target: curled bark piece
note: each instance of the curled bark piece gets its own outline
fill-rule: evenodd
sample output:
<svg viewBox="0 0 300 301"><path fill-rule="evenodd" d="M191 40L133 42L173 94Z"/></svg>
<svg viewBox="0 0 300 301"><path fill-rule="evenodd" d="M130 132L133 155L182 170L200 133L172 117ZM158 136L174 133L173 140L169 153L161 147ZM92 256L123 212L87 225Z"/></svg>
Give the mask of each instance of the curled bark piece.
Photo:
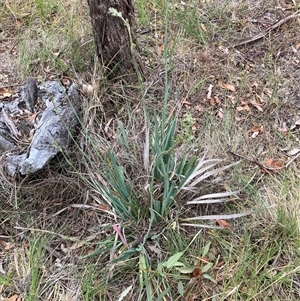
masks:
<svg viewBox="0 0 300 301"><path fill-rule="evenodd" d="M42 113L40 118L37 123L35 133L29 146L26 152L19 155L11 155L6 157L6 170L9 175L13 176L19 172L23 175L34 173L41 169L55 156L63 149L67 148L70 143L72 135L78 122L78 116L80 108L80 95L73 85L67 90L57 82L53 81L49 81L44 84L39 86L38 96L34 94L30 95L23 92L21 97L27 97L27 99L22 99L24 102L29 101L32 109L32 100L36 100L39 95L46 108ZM33 86L31 81L29 88ZM28 88L28 80L26 84ZM35 90L27 90L31 92ZM26 85L24 90L26 91Z"/></svg>
<svg viewBox="0 0 300 301"><path fill-rule="evenodd" d="M30 145L27 158L20 165L20 174L31 174L42 168L59 152L61 148L66 148L70 142L70 136L78 122L75 110L78 106L77 102L78 102L79 95L77 91L71 87L68 94L66 95L63 87L59 86L57 82L48 82L44 88L45 93L44 97L48 104L38 124L36 132ZM53 101L49 101L51 96L53 96ZM53 90L53 94L48 92Z"/></svg>
<svg viewBox="0 0 300 301"><path fill-rule="evenodd" d="M11 150L16 148L17 146L12 139L9 138L11 137L5 137L5 135L0 135L0 143L2 147L5 151L7 150Z"/></svg>
<svg viewBox="0 0 300 301"><path fill-rule="evenodd" d="M33 112L34 110L35 104L37 103L38 95L38 88L34 79L29 77L28 79L27 77L26 83L22 90L21 95L22 99L25 103L26 107L28 111Z"/></svg>

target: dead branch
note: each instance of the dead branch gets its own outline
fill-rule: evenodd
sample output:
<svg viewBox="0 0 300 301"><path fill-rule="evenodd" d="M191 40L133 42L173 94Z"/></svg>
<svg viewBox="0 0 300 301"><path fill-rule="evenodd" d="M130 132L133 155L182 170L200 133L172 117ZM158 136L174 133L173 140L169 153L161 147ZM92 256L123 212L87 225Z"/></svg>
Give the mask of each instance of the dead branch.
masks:
<svg viewBox="0 0 300 301"><path fill-rule="evenodd" d="M262 38L267 35L270 31L275 29L277 28L288 21L297 17L300 15L300 12L298 11L281 19L272 25L268 27L268 28L252 37L242 40L238 43L231 48L235 48L249 43L254 42Z"/></svg>

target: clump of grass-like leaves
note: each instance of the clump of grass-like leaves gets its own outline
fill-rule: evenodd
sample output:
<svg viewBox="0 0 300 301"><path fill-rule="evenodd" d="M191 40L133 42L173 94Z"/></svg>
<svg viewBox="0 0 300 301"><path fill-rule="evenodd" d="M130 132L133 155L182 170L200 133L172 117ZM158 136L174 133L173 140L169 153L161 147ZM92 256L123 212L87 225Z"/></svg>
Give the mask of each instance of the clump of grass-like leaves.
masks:
<svg viewBox="0 0 300 301"><path fill-rule="evenodd" d="M165 115L161 116L154 112L154 121L152 125L149 117L146 121L147 125L143 145L130 143L124 127L119 124L119 134L117 140L123 147L121 157L116 149L106 145L102 151L97 150L96 143L90 136L85 140L91 143L90 149L96 150L92 157L82 150L91 176L83 176L98 202L107 205L114 216L124 222L135 222L149 220L153 223L168 219L168 215L172 208L180 201L182 196L197 191L201 191L201 183L215 177L222 172L239 163L237 162L219 167L217 166L225 161L221 159L207 159L203 154L197 159L190 141L184 142L180 146L176 140L176 131L177 117L173 116L166 121ZM198 197L189 201L187 204L219 203L225 201L237 192L223 192ZM141 190L141 184L137 181L137 177L148 179ZM139 156L135 156L133 160L129 157L138 152L143 154L143 159ZM129 172L125 165L130 165ZM196 220L195 216L191 220Z"/></svg>
<svg viewBox="0 0 300 301"><path fill-rule="evenodd" d="M148 190L150 202L150 208L155 214L155 220L166 217L171 207L173 206L177 196L184 185L196 167L196 159L193 155L191 158L188 154L184 154L181 158L178 158L176 147L174 140L177 120L174 117L167 125L163 122L159 123L158 118L155 113L155 121L153 133L150 143L146 143L145 148L145 158L149 164L148 169L150 174L148 186ZM160 182L162 187L160 194L155 193L155 187L158 182ZM146 158L148 153L150 158ZM150 145L150 151L147 149Z"/></svg>

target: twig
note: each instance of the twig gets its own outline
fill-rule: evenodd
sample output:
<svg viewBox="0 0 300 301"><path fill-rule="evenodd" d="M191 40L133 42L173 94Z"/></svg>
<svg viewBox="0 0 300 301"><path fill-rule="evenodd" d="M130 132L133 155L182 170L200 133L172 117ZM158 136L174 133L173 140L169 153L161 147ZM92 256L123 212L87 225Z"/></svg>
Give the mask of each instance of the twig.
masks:
<svg viewBox="0 0 300 301"><path fill-rule="evenodd" d="M255 164L261 168L263 170L267 172L271 172L278 171L282 169L287 167L287 165L281 167L275 168L267 166L266 166L261 163L255 158L251 158L238 154L235 153L230 150L228 152L234 156L244 159L250 162Z"/></svg>
<svg viewBox="0 0 300 301"><path fill-rule="evenodd" d="M290 160L284 166L276 168L271 168L273 167L266 166L260 163L257 159L253 158L251 158L238 154L235 153L229 150L228 152L232 155L246 160L257 165L263 170L269 172L277 171L285 168L289 168L287 167L298 158L300 157L300 152Z"/></svg>
<svg viewBox="0 0 300 301"><path fill-rule="evenodd" d="M287 167L300 156L300 151L296 156L291 159L285 166L286 167Z"/></svg>
<svg viewBox="0 0 300 301"><path fill-rule="evenodd" d="M258 40L262 38L267 35L270 31L275 29L283 24L288 21L299 16L299 11L296 12L281 19L269 27L265 30L252 37L244 39L237 44L231 47L233 48L247 44Z"/></svg>

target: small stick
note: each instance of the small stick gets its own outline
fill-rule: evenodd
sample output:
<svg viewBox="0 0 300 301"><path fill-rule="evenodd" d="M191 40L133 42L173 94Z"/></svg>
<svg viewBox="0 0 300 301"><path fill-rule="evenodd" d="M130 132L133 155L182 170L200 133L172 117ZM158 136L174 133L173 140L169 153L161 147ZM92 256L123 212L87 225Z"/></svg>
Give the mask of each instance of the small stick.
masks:
<svg viewBox="0 0 300 301"><path fill-rule="evenodd" d="M244 159L250 162L255 164L261 168L263 170L267 172L279 171L280 170L287 167L286 165L281 167L275 168L271 168L273 167L266 166L260 163L257 159L253 158L251 158L238 154L235 153L229 150L228 152L234 156Z"/></svg>
<svg viewBox="0 0 300 301"><path fill-rule="evenodd" d="M231 47L233 48L247 44L258 40L262 38L267 35L270 31L275 29L283 24L288 21L299 16L299 11L296 12L281 19L269 27L265 30L252 37L246 39Z"/></svg>

